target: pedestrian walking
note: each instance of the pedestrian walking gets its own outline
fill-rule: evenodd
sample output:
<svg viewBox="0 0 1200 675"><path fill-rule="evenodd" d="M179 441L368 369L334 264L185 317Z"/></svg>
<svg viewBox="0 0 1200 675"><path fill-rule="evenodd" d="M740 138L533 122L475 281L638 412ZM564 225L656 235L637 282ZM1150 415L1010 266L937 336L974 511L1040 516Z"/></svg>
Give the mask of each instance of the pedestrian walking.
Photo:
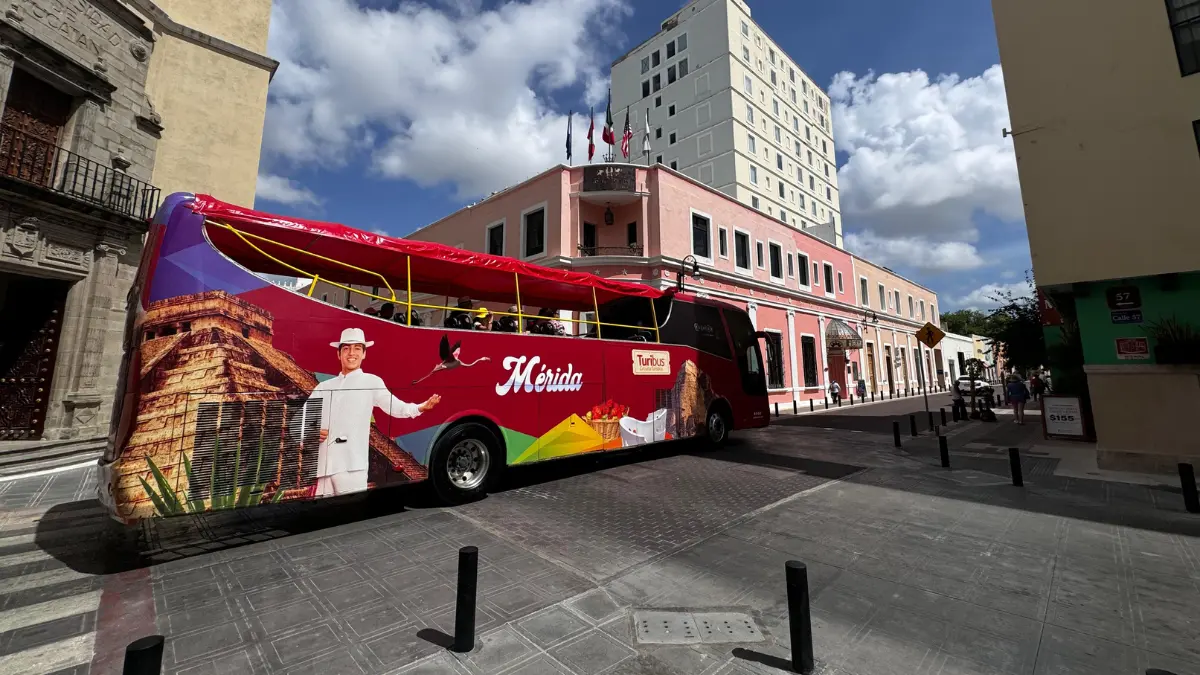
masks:
<svg viewBox="0 0 1200 675"><path fill-rule="evenodd" d="M1046 386L1044 381L1040 375L1035 374L1033 379L1032 388L1032 397L1035 402L1039 401L1045 392Z"/></svg>
<svg viewBox="0 0 1200 675"><path fill-rule="evenodd" d="M833 381L830 386L830 390L832 402L836 405L840 400L840 396L841 388L839 382Z"/></svg>
<svg viewBox="0 0 1200 675"><path fill-rule="evenodd" d="M1018 375L1014 374L1010 376L1006 389L1007 395L1014 412L1015 419L1015 423L1019 425L1024 425L1024 414L1026 402L1029 398L1030 394L1026 385Z"/></svg>

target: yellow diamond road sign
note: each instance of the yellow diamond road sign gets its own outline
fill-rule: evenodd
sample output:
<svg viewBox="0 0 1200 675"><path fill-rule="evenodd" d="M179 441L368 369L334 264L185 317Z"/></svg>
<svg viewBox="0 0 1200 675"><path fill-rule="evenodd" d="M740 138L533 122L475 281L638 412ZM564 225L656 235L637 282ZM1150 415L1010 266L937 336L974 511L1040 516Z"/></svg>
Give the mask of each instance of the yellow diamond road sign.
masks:
<svg viewBox="0 0 1200 675"><path fill-rule="evenodd" d="M922 328L917 331L915 335L918 340L930 348L934 347L945 337L945 333L936 326L931 323L926 323Z"/></svg>

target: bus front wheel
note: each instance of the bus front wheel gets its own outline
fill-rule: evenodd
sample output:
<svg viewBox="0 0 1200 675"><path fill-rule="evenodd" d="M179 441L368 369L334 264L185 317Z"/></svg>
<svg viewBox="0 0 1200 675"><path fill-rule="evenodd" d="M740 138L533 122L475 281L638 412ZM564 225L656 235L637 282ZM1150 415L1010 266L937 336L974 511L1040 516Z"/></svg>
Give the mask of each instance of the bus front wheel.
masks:
<svg viewBox="0 0 1200 675"><path fill-rule="evenodd" d="M483 425L472 423L465 423L451 429L440 438L434 447L429 464L430 479L438 499L444 503L459 504L484 496L497 471L497 449L499 445L493 433Z"/></svg>
<svg viewBox="0 0 1200 675"><path fill-rule="evenodd" d="M731 417L723 405L715 405L709 409L706 420L705 441L710 447L720 448L727 442L731 428Z"/></svg>

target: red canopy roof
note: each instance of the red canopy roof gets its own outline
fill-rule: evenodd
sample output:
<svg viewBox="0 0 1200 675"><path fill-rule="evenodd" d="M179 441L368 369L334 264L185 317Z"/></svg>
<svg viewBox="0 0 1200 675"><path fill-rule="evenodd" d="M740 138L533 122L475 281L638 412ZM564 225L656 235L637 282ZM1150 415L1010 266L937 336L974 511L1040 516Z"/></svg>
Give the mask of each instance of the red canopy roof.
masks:
<svg viewBox="0 0 1200 675"><path fill-rule="evenodd" d="M612 280L585 273L542 267L511 258L466 251L442 244L377 235L338 224L273 215L225 203L207 195L197 195L190 208L213 221L229 224L241 231L384 276L401 299L407 286L407 262L410 258L414 292L508 303L515 303L515 275L519 276L522 305L532 307L587 311L593 307L593 288L600 305L621 297L660 298L666 293L642 284ZM305 272L340 283L370 286L380 285L378 277L330 261L250 238L250 242L270 255ZM208 227L208 236L220 251L257 273L297 276L295 271L265 257L227 229Z"/></svg>

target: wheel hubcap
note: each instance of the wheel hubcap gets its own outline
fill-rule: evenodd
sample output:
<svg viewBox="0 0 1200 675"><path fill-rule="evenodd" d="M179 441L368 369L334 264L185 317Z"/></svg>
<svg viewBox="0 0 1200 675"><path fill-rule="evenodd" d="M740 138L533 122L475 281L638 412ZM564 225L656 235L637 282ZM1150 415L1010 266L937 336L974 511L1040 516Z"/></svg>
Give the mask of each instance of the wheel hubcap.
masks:
<svg viewBox="0 0 1200 675"><path fill-rule="evenodd" d="M712 413L709 418L709 431L710 439L717 441L723 440L725 433L725 427L723 418L718 413Z"/></svg>
<svg viewBox="0 0 1200 675"><path fill-rule="evenodd" d="M458 488L469 490L478 487L484 480L487 474L490 462L490 456L485 446L479 441L472 439L465 439L455 445L447 456L446 469L450 481Z"/></svg>

